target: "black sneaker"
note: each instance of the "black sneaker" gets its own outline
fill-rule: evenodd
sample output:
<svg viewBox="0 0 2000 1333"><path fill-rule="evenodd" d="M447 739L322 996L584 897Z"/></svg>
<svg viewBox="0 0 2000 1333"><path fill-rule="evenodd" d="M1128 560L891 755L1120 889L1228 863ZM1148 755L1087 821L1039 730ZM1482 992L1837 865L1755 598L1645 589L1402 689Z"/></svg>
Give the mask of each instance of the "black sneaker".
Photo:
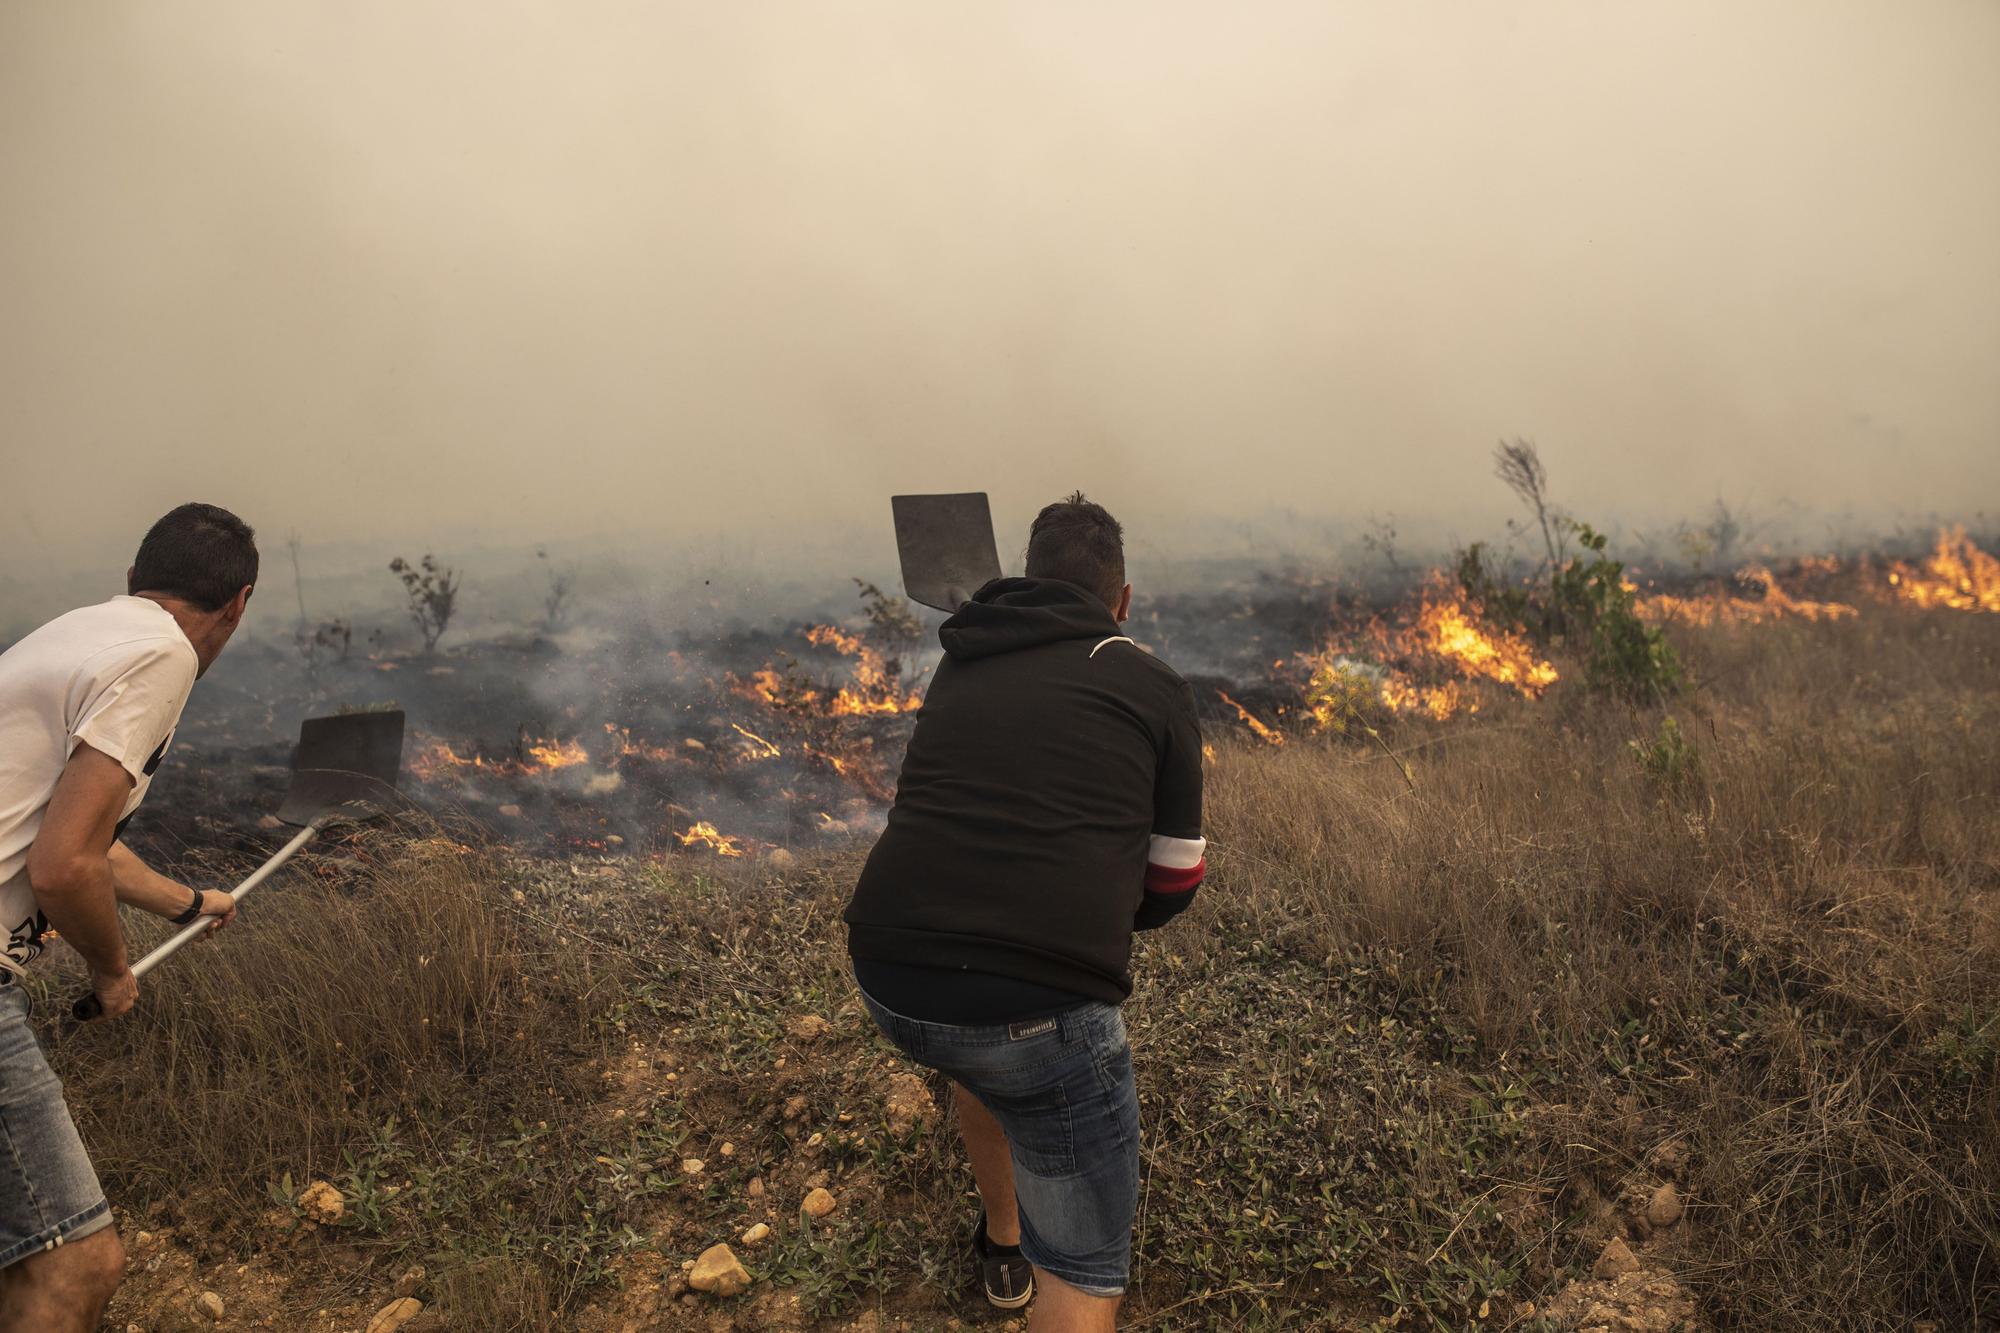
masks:
<svg viewBox="0 0 2000 1333"><path fill-rule="evenodd" d="M986 1299L996 1308L1014 1310L1026 1305L1033 1295L1033 1269L1017 1246L998 1246L988 1236L986 1215L982 1209L973 1238L973 1253L979 1265L982 1285Z"/></svg>

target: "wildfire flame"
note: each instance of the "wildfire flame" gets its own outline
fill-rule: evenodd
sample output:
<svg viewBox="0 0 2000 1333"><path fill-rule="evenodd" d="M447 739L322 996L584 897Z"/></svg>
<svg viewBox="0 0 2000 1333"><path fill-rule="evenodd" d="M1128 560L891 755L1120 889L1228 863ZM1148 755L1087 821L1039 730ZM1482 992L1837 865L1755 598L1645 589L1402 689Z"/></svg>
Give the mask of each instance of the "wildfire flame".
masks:
<svg viewBox="0 0 2000 1333"><path fill-rule="evenodd" d="M526 748L529 759L534 765L547 770L558 770L589 762L589 755L580 742L573 740L563 741L537 741L529 744Z"/></svg>
<svg viewBox="0 0 2000 1333"><path fill-rule="evenodd" d="M707 821L697 821L684 832L673 835L683 848L706 847L719 857L740 857L745 855L745 850L737 838L720 833L713 824Z"/></svg>
<svg viewBox="0 0 2000 1333"><path fill-rule="evenodd" d="M828 709L833 715L893 714L919 710L922 704L921 694L915 691L903 691L895 673L891 671L880 653L855 634L827 625L813 625L802 633L815 646L830 647L843 656L853 658L852 682L838 689Z"/></svg>
<svg viewBox="0 0 2000 1333"><path fill-rule="evenodd" d="M680 753L670 747L651 745L633 738L629 727L622 727L612 722L605 722L603 726L611 745L611 758L613 762L625 758L638 758L658 763L671 762L681 757Z"/></svg>
<svg viewBox="0 0 2000 1333"><path fill-rule="evenodd" d="M1486 679L1509 686L1528 698L1537 698L1559 678L1555 666L1538 658L1524 639L1513 633L1477 623L1477 612L1456 599L1446 598L1434 584L1424 595L1415 623L1403 636L1403 647L1415 657L1429 656L1447 664L1467 679Z"/></svg>
<svg viewBox="0 0 2000 1333"><path fill-rule="evenodd" d="M1234 709L1247 727L1257 736L1273 746L1284 744L1284 735L1257 718L1240 703L1219 688L1216 692L1220 699Z"/></svg>
<svg viewBox="0 0 2000 1333"><path fill-rule="evenodd" d="M1886 577L1896 599L1924 609L1942 608L1965 611L2000 612L2000 561L1971 542L1961 525L1939 532L1933 552L1916 567L1899 560L1891 563Z"/></svg>
<svg viewBox="0 0 2000 1333"><path fill-rule="evenodd" d="M1858 608L1847 603L1804 599L1787 591L1768 567L1754 564L1738 571L1737 580L1759 589L1760 596L1751 598L1734 595L1721 588L1709 596L1683 597L1660 593L1636 599L1636 609L1641 618L1655 622L1674 621L1703 628L1720 623L1753 623L1790 616L1812 621L1833 620L1858 615ZM1825 575L1838 567L1837 557L1810 558L1800 562L1800 573Z"/></svg>
<svg viewBox="0 0 2000 1333"><path fill-rule="evenodd" d="M1419 685L1392 677L1383 683L1381 693L1382 701L1392 712L1424 715L1439 721L1448 719L1461 711L1476 712L1479 707L1477 700L1467 700L1458 682L1448 681L1438 685Z"/></svg>
<svg viewBox="0 0 2000 1333"><path fill-rule="evenodd" d="M502 757L490 758L478 753L462 755L448 742L438 738L420 738L417 747L408 764L411 774L422 781L432 781L452 772L464 770L514 776L539 775L588 763L591 757L579 741L532 738L522 743L523 758Z"/></svg>
<svg viewBox="0 0 2000 1333"><path fill-rule="evenodd" d="M778 757L781 753L780 747L735 722L729 724L747 743L742 747L746 757L754 760Z"/></svg>

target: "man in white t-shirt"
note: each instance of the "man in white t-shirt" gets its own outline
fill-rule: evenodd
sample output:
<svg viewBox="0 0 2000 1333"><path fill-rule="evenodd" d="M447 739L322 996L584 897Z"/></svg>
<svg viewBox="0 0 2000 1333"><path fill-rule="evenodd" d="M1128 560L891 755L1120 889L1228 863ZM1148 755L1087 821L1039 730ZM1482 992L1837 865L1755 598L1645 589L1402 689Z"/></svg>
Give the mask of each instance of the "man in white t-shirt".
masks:
<svg viewBox="0 0 2000 1333"><path fill-rule="evenodd" d="M216 659L242 619L259 567L253 531L236 516L215 506L187 503L170 512L149 530L127 575L128 595L68 613L31 633L0 655L0 1333L85 1333L94 1330L123 1273L124 1253L97 1178L32 1029L22 976L51 926L86 962L106 1019L129 1012L138 995L116 909L121 902L183 924L211 916L217 929L234 917L235 901L227 891L196 891L154 871L117 839L147 791L195 681Z"/></svg>

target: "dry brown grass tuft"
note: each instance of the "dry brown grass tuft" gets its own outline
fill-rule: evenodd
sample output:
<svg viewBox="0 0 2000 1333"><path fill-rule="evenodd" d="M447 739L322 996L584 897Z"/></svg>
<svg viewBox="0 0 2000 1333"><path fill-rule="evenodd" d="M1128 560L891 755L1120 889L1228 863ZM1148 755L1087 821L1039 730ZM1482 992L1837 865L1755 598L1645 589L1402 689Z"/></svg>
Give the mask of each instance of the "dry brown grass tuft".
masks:
<svg viewBox="0 0 2000 1333"><path fill-rule="evenodd" d="M378 836L386 858L365 871L325 880L298 872L246 903L243 922L213 942L198 944L146 979L144 1003L123 1022L50 1030L54 1058L66 1077L72 1106L112 1196L128 1208L159 1202L184 1223L235 1223L270 1181L337 1176L397 1118L440 1145L461 1134L484 1134L507 1117L582 1096L582 1072L566 1056L604 1044L592 1021L618 995L622 960L552 949L505 900L504 878L491 858L429 829L405 828Z"/></svg>
<svg viewBox="0 0 2000 1333"><path fill-rule="evenodd" d="M1668 772L1633 748L1659 745L1662 713L1573 695L1551 708L1484 717L1411 750L1414 795L1387 762L1359 750L1224 748L1211 771L1215 915L1256 933L1289 935L1333 953L1400 952L1411 976L1443 975L1446 1000L1479 1038L1469 1066L1531 1071L1553 1116L1496 1175L1539 1180L1568 1200L1612 1194L1662 1140L1679 1137L1693 1156L1692 1276L1716 1318L1750 1328L1874 1327L1922 1316L1967 1328L2000 1312L2000 1109L1994 1071L2000 1036L2000 627L1991 617L1882 616L1839 624L1758 626L1684 635L1679 646L1708 685L1669 713L1693 748ZM1554 1236L1539 1259L1549 1268L1579 1259L1582 1243Z"/></svg>

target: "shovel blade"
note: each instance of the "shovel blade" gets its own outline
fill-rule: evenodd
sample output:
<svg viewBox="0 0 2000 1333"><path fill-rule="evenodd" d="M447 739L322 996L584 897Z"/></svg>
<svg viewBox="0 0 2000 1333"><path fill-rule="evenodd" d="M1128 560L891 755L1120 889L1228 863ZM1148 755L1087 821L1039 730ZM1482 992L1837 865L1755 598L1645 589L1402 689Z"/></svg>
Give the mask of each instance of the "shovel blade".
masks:
<svg viewBox="0 0 2000 1333"><path fill-rule="evenodd" d="M940 610L954 613L983 584L1001 575L987 493L967 493L891 496L894 525L905 592L913 601Z"/></svg>
<svg viewBox="0 0 2000 1333"><path fill-rule="evenodd" d="M396 800L405 718L399 710L345 714L308 719L302 725L291 781L277 817L285 822L302 826L334 816L355 819L371 818L384 812Z"/></svg>

